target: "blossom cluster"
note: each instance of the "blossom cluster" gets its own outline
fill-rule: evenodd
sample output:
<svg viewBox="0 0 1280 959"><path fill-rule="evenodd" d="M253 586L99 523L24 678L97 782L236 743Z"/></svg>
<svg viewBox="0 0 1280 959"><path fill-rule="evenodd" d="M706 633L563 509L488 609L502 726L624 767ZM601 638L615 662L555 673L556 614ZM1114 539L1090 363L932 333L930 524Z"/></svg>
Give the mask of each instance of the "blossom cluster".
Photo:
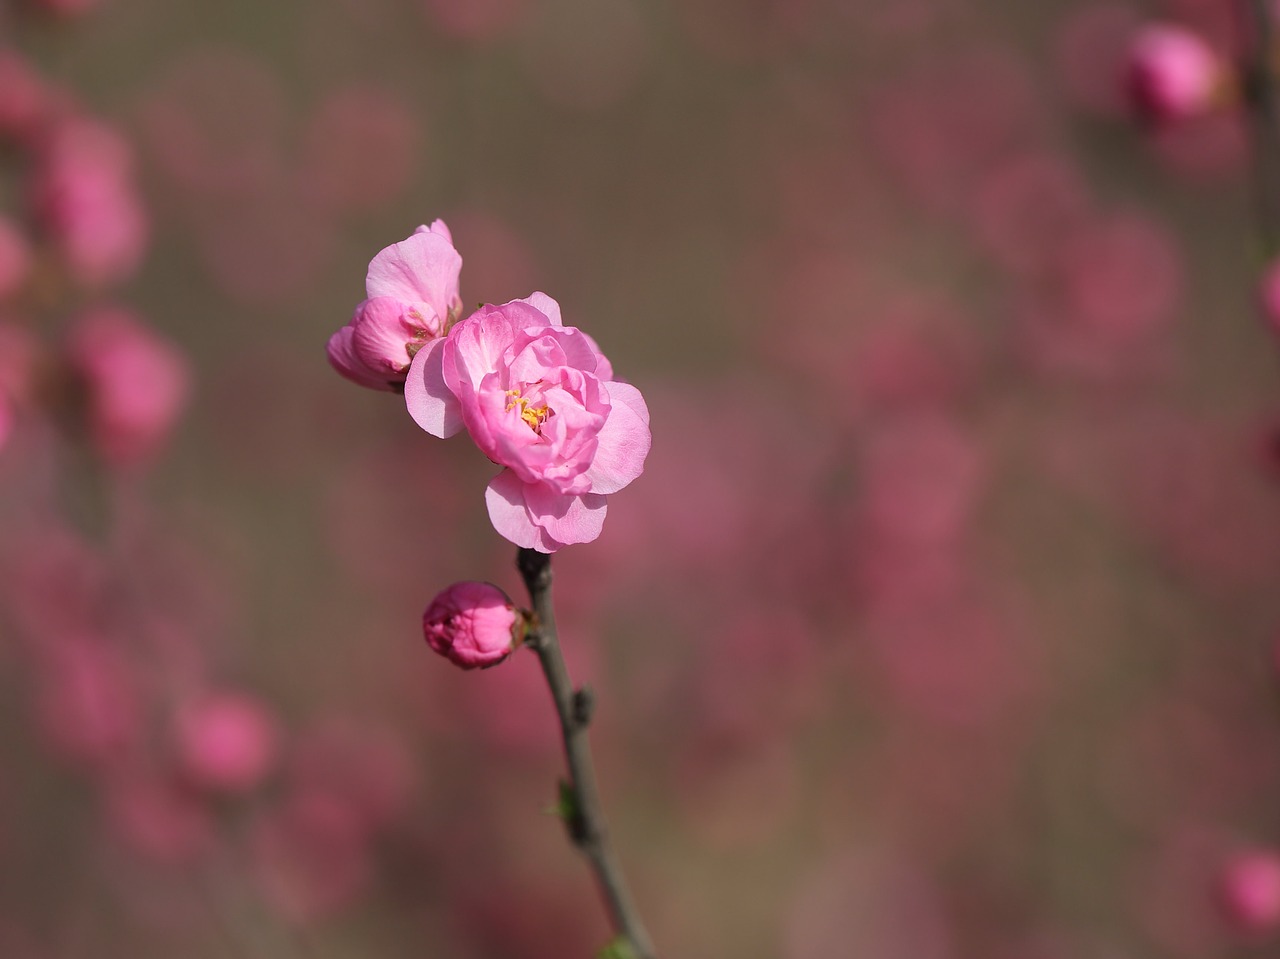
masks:
<svg viewBox="0 0 1280 959"><path fill-rule="evenodd" d="M328 358L340 374L365 387L402 392L409 414L424 431L444 439L465 429L478 448L503 470L487 485L486 502L493 527L512 543L546 553L598 538L606 515L606 495L622 490L641 474L650 445L649 412L639 389L614 377L612 366L589 334L563 323L558 302L541 292L497 306L486 304L462 320L459 276L462 262L446 225L439 219L376 254L368 269L365 298L349 322L328 341Z"/></svg>

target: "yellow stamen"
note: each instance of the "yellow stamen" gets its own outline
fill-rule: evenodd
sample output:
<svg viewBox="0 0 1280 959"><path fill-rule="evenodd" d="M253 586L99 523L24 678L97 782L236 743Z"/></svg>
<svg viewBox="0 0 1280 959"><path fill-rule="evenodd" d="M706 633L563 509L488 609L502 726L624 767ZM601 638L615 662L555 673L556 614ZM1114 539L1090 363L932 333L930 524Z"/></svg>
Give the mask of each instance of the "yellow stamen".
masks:
<svg viewBox="0 0 1280 959"><path fill-rule="evenodd" d="M540 427L550 413L549 409L545 404L539 407L531 407L528 401L521 396L519 390L507 390L506 395L510 397L506 407L507 412L518 406L521 419L536 433L540 434Z"/></svg>

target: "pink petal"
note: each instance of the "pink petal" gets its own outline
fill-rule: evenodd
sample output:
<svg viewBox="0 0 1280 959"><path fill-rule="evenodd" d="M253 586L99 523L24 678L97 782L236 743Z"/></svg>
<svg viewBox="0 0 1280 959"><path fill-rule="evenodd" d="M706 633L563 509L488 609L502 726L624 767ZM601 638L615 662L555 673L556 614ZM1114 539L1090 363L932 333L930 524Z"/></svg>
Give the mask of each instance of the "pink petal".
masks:
<svg viewBox="0 0 1280 959"><path fill-rule="evenodd" d="M542 292L534 292L528 297L513 301L524 303L532 307L547 317L551 325L558 327L562 326L561 310L557 301Z"/></svg>
<svg viewBox="0 0 1280 959"><path fill-rule="evenodd" d="M601 385L609 394L612 404L610 413L598 435L598 446L587 475L591 482L591 492L599 494L613 493L625 487L643 472L644 462L651 445L648 409L639 390L629 384L613 382Z"/></svg>
<svg viewBox="0 0 1280 959"><path fill-rule="evenodd" d="M380 251L370 263L366 279L367 297L391 296L407 303L424 302L431 306L438 317L446 317L450 307L459 301L459 277L462 259L446 237L429 230L411 236Z"/></svg>
<svg viewBox="0 0 1280 959"><path fill-rule="evenodd" d="M461 407L457 399L445 384L442 369L444 338L436 338L426 343L413 358L404 387L404 396L407 409L416 423L429 434L446 439L458 432L463 426Z"/></svg>
<svg viewBox="0 0 1280 959"><path fill-rule="evenodd" d="M348 379L362 386L389 391L393 389L389 376L374 375L361 361L353 344L354 329L350 324L341 328L330 337L326 349L328 359L335 370Z"/></svg>
<svg viewBox="0 0 1280 959"><path fill-rule="evenodd" d="M445 377L450 388L459 396L476 393L485 376L499 369L503 355L514 339L515 329L511 320L498 308L487 305L454 327L448 338L450 345Z"/></svg>
<svg viewBox="0 0 1280 959"><path fill-rule="evenodd" d="M424 339L424 334L415 336L402 320L403 307L400 301L387 297L379 297L364 301L357 307L353 321L352 347L367 366L374 370L385 367L388 380L399 378L395 374L403 374L411 362L407 347L411 339Z"/></svg>
<svg viewBox="0 0 1280 959"><path fill-rule="evenodd" d="M571 495L558 493L543 483L524 486L525 504L532 520L543 532L543 542L554 544L553 548L535 547L542 551L550 552L562 545L591 542L601 534L607 506L605 496L596 494Z"/></svg>
<svg viewBox="0 0 1280 959"><path fill-rule="evenodd" d="M486 500L492 524L502 536L517 545L548 553L554 552L567 544L589 542L599 537L606 512L605 496L590 494L579 496L559 494L542 484L525 484L510 470L505 470L490 482L486 491Z"/></svg>
<svg viewBox="0 0 1280 959"><path fill-rule="evenodd" d="M415 234L422 233L434 233L443 236L452 246L452 239L451 232L442 219L437 218L429 226L424 224L419 226L414 230Z"/></svg>
<svg viewBox="0 0 1280 959"><path fill-rule="evenodd" d="M491 522L498 533L516 545L526 548L538 548L544 552L551 552L555 550L540 549L541 531L533 522L524 504L524 494L525 484L509 469L505 469L487 485L485 497Z"/></svg>

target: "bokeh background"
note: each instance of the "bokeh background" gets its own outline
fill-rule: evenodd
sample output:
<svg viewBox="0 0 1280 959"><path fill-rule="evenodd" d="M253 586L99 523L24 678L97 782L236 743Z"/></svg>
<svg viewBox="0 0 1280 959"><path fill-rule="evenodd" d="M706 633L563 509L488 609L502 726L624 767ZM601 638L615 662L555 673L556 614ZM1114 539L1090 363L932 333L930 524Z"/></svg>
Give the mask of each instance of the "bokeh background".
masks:
<svg viewBox="0 0 1280 959"><path fill-rule="evenodd" d="M415 427L397 396L356 388L328 367L323 345L358 303L372 254L439 216L452 228L468 305L548 292L649 398L654 442L645 476L613 498L602 538L556 554L557 598L570 668L599 695L593 738L615 837L663 957L759 959L1204 959L1280 951L1280 736L1274 643L1280 631L1280 403L1274 335L1256 307L1261 269L1246 126L1232 104L1174 123L1137 123L1125 97L1125 54L1140 23L1178 21L1228 59L1239 46L1228 3L773 0L322 0L184 5L148 0L3 0L0 45L0 948L3 959L150 957L546 959L592 955L610 936L587 872L550 813L562 764L550 701L527 651L492 670L461 673L425 648L419 617L434 593L456 579L490 579L520 598L513 548L490 529L482 495L493 468L463 437L438 442Z"/></svg>

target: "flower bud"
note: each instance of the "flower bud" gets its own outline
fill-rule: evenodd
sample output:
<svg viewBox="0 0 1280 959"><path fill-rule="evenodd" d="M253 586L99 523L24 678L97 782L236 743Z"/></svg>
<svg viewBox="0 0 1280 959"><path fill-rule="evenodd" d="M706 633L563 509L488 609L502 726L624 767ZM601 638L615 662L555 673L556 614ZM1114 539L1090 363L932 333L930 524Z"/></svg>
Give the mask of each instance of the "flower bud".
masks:
<svg viewBox="0 0 1280 959"><path fill-rule="evenodd" d="M1140 117L1155 122L1178 120L1204 113L1212 106L1227 75L1219 57L1198 34L1182 27L1168 24L1150 24L1139 31L1131 46L1127 73L1128 91Z"/></svg>
<svg viewBox="0 0 1280 959"><path fill-rule="evenodd" d="M1259 932L1271 929L1280 924L1280 855L1270 850L1254 850L1237 856L1227 864L1220 877L1219 891L1222 905L1229 919L1244 932Z"/></svg>
<svg viewBox="0 0 1280 959"><path fill-rule="evenodd" d="M493 666L505 659L524 639L527 627L527 617L523 611L516 609L504 592L492 584L479 582L454 583L436 596L424 613L423 625L425 638L432 649L463 669Z"/></svg>

